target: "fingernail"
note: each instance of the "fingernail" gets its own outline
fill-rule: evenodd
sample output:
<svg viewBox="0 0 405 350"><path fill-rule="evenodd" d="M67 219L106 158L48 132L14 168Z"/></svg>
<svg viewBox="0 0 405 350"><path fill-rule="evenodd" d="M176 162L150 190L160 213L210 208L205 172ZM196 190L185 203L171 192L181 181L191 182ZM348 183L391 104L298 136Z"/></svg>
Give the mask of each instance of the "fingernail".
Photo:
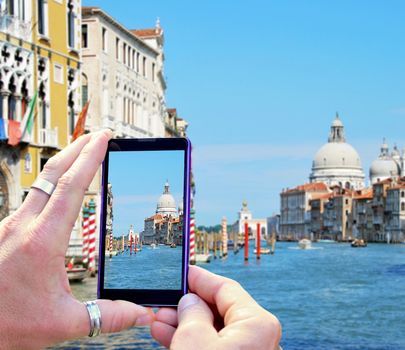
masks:
<svg viewBox="0 0 405 350"><path fill-rule="evenodd" d="M145 314L137 318L136 322L136 326L147 326L151 324L153 320L153 317L148 313L149 314Z"/></svg>
<svg viewBox="0 0 405 350"><path fill-rule="evenodd" d="M191 293L189 294L187 294L181 298L180 303L179 301L178 311L180 311L180 312L193 305L195 305L199 303L200 302L200 298L196 295Z"/></svg>

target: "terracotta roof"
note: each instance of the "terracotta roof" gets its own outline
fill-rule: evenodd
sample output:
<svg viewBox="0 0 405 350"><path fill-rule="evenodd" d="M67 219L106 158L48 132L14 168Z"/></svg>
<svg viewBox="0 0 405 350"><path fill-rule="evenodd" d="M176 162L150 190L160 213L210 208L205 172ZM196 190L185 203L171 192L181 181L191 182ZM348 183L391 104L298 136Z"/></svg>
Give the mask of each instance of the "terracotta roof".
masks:
<svg viewBox="0 0 405 350"><path fill-rule="evenodd" d="M150 28L146 29L134 29L130 30L131 33L141 38L151 38L159 36L162 34L162 29L160 28Z"/></svg>
<svg viewBox="0 0 405 350"><path fill-rule="evenodd" d="M170 115L176 115L177 113L177 109L175 108L168 108L167 111Z"/></svg>
<svg viewBox="0 0 405 350"><path fill-rule="evenodd" d="M323 199L328 199L332 197L333 195L333 193L324 193L322 194L316 194L312 195L312 197L311 202L312 200Z"/></svg>
<svg viewBox="0 0 405 350"><path fill-rule="evenodd" d="M160 214L154 214L154 215L145 219L145 221L158 220L162 220L163 218L164 217Z"/></svg>
<svg viewBox="0 0 405 350"><path fill-rule="evenodd" d="M328 189L327 185L321 182L317 182L319 183L309 183L297 186L297 187L290 189L288 189L282 193L302 192L312 192L321 191L325 192L329 190Z"/></svg>
<svg viewBox="0 0 405 350"><path fill-rule="evenodd" d="M371 188L360 193L356 193L354 196L354 199L358 200L361 199L373 199L373 189Z"/></svg>

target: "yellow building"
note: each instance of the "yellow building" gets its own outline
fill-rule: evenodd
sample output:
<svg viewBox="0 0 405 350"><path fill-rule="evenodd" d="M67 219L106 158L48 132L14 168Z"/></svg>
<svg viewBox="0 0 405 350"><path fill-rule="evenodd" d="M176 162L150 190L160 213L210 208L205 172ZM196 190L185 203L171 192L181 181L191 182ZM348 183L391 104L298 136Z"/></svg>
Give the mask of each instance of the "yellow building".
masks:
<svg viewBox="0 0 405 350"><path fill-rule="evenodd" d="M0 6L0 125L4 132L0 131L0 219L15 211L21 204L28 192L31 185L42 169L47 160L69 143L78 114L82 107L80 81L80 45L81 7L80 0L2 0ZM8 128L11 121L21 122L31 100L37 90L38 96L34 111L34 125L31 136L25 132L20 143L13 147L8 144Z"/></svg>

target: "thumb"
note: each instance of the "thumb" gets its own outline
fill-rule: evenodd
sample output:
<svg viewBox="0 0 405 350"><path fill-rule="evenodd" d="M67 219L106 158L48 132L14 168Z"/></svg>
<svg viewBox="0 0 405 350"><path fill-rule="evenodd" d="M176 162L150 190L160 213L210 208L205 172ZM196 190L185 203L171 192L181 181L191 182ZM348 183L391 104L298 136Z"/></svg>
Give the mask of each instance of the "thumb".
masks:
<svg viewBox="0 0 405 350"><path fill-rule="evenodd" d="M213 313L207 304L200 297L195 294L190 293L182 297L178 306L178 325L177 330L173 338L171 346L175 349L196 349L207 346L218 339L218 334L213 325L214 319Z"/></svg>

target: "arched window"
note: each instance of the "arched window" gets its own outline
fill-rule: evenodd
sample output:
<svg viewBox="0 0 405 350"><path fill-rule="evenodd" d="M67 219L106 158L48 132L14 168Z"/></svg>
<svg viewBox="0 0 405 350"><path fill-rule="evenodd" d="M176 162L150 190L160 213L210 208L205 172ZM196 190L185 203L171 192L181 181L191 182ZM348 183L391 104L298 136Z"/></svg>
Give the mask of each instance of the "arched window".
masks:
<svg viewBox="0 0 405 350"><path fill-rule="evenodd" d="M8 99L8 119L11 120L16 120L16 99L15 95L16 91L16 86L14 78L14 77L15 76L11 77L8 88L10 95Z"/></svg>
<svg viewBox="0 0 405 350"><path fill-rule="evenodd" d="M39 101L38 105L39 107L40 127L40 128L45 129L47 129L47 114L46 97L46 93L45 86L43 82L41 82L39 88L38 95Z"/></svg>
<svg viewBox="0 0 405 350"><path fill-rule="evenodd" d="M73 91L71 91L68 96L68 111L69 129L69 134L72 135L74 131L75 125L75 121L74 102Z"/></svg>
<svg viewBox="0 0 405 350"><path fill-rule="evenodd" d="M401 191L401 198L404 198L405 196L405 191Z"/></svg>
<svg viewBox="0 0 405 350"><path fill-rule="evenodd" d="M82 108L87 103L88 99L88 80L86 75L82 73Z"/></svg>
<svg viewBox="0 0 405 350"><path fill-rule="evenodd" d="M405 204L403 201L401 204L401 211L404 211L405 209Z"/></svg>
<svg viewBox="0 0 405 350"><path fill-rule="evenodd" d="M28 103L28 93L27 82L28 81L24 80L21 87L21 94L22 98L21 103L21 116L24 116L27 109Z"/></svg>

